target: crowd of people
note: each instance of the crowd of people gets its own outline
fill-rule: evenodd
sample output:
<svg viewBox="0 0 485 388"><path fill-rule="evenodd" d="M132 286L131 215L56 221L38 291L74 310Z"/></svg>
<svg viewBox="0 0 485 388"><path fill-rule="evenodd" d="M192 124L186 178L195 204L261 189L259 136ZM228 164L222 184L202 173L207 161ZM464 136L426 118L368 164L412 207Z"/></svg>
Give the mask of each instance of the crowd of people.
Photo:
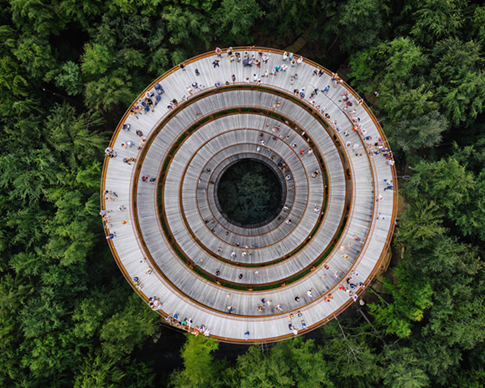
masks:
<svg viewBox="0 0 485 388"><path fill-rule="evenodd" d="M161 94L163 94L163 90L160 85L156 85L159 87L154 86L154 91L148 91L143 98L140 98L134 106L130 110L130 114L134 116L137 120L139 115L146 114L150 112L154 113L156 107L161 100Z"/></svg>
<svg viewBox="0 0 485 388"><path fill-rule="evenodd" d="M196 326L192 329L193 322L192 318L187 318L181 319L178 312L175 312L173 316L169 315L165 317L165 321L169 324L178 328L185 330L190 333L196 336L202 334L207 337L210 335L210 329L204 325Z"/></svg>

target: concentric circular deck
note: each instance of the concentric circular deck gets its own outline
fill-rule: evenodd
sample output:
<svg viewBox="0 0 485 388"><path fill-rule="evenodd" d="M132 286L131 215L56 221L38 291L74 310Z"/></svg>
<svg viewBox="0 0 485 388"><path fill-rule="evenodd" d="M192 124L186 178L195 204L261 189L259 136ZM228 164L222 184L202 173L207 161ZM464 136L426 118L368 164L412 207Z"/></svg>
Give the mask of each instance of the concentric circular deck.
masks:
<svg viewBox="0 0 485 388"><path fill-rule="evenodd" d="M110 144L118 156L105 160L102 189L116 192L115 201L102 201L103 208L111 211L107 228L116 235L110 242L115 259L129 281L138 278L137 291L143 298L158 297L163 304L160 314L193 319L192 327L204 325L215 339L231 342L275 341L293 335L288 322L301 333L327 322L356 300L378 270L391 238L395 214L395 191L385 189L395 174L382 149L388 145L373 115L348 86L332 79L332 73L314 74L321 67L307 60L293 67L278 50L261 49L269 58L268 62L248 67L224 54L218 67L212 67L217 55L208 53L187 61L184 69L174 68L155 81L140 97L164 88L155 109L137 117L127 112L121 121ZM232 222L222 210L217 198L217 189L221 177L230 166L244 159L257 160L272 169L282 188L279 212L266 221L247 225ZM264 71L286 63L289 69L262 78ZM232 74L238 81L253 80L254 73L262 82L232 82ZM141 139L136 131L142 132L147 145L136 147ZM130 140L136 145L126 149L120 145ZM136 158L132 166L123 162L123 158ZM246 52L260 59L257 48ZM180 102L170 109L166 106L174 99ZM306 97L294 92L303 88ZM122 204L127 210L118 211Z"/></svg>

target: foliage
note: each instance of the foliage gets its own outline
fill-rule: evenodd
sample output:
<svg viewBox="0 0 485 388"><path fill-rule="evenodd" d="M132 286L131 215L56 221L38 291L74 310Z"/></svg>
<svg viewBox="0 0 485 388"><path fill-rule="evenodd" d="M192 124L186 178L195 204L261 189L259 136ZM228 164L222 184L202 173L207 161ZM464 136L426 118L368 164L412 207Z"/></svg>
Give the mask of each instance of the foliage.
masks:
<svg viewBox="0 0 485 388"><path fill-rule="evenodd" d="M26 35L17 41L16 47L12 48L12 52L16 57L25 69L30 78L37 79L41 79L45 72L51 69L55 66L55 60L52 54L52 48L47 40Z"/></svg>
<svg viewBox="0 0 485 388"><path fill-rule="evenodd" d="M431 71L431 76L439 86L437 88L438 97L442 102L444 111L450 120L457 125L464 123L468 126L483 110L485 98L482 87L485 81L483 72L484 60L483 56L481 55L482 47L473 41L465 42L458 39L449 39L437 42L433 49L432 54L436 61Z"/></svg>
<svg viewBox="0 0 485 388"><path fill-rule="evenodd" d="M211 353L218 349L218 342L209 339L201 336L194 336L186 333L187 340L182 349L181 353L183 360L185 369L173 372L171 377L170 386L183 388L196 387L215 387L220 386L220 373L223 367L221 364L216 363Z"/></svg>
<svg viewBox="0 0 485 388"><path fill-rule="evenodd" d="M56 78L56 86L61 89L65 89L69 95L76 95L82 92L82 81L80 72L80 68L78 64L71 61L67 61L62 67L62 72Z"/></svg>
<svg viewBox="0 0 485 388"><path fill-rule="evenodd" d="M438 40L450 37L455 37L459 35L461 27L463 27L465 21L463 15L467 1L465 0L450 0L445 2L438 0L425 0L419 9L414 12L415 24L411 30L411 35L415 36L418 41L427 45L431 45Z"/></svg>
<svg viewBox="0 0 485 388"><path fill-rule="evenodd" d="M429 386L429 378L423 370L419 368L419 363L417 354L408 348L401 348L393 349L390 347L386 347L384 353L387 360L392 360L383 371L384 385L394 388L417 388Z"/></svg>
<svg viewBox="0 0 485 388"><path fill-rule="evenodd" d="M235 370L228 373L229 377L228 386L238 386L245 388L257 386L271 387L289 387L296 386L304 388L319 387L334 387L333 383L328 380L329 368L323 357L323 353L311 340L304 342L300 336L294 339L276 344L271 350L268 356L263 355L258 346L252 346L245 355L238 358Z"/></svg>
<svg viewBox="0 0 485 388"><path fill-rule="evenodd" d="M133 350L156 331L158 316L136 296L115 271L115 280L107 264L111 261L109 250L99 250L101 226L98 221L99 183L102 150L107 136L98 132L104 121L98 113L78 113L71 105L50 103L47 110L35 100L26 99L15 103L16 116L3 109L4 130L0 134L4 146L0 155L1 245L0 315L2 322L0 356L2 367L0 378L3 386L19 386L27 379L34 386L112 386L116 383L133 384L135 374L127 367L132 361ZM152 382L151 371L147 370L147 380Z"/></svg>
<svg viewBox="0 0 485 388"><path fill-rule="evenodd" d="M382 0L267 0L94 1L88 0L28 1L3 1L0 13L0 219L0 385L7 387L114 387L155 386L155 374L149 366L137 360L137 352L157 329L157 317L132 291L113 264L97 214L102 153L116 120L140 91L158 75L191 56L222 45L264 44L269 41L283 49L311 27L310 39L302 53L321 48L317 54L334 69L349 57L351 82L365 99L377 102L372 108L381 121L393 148L422 161L412 165L412 179L400 190L407 204L398 224L395 243L405 250L392 279L384 282L387 293L362 314L372 313L369 320L335 320L322 329L322 343L296 339L275 345L267 354L255 346L233 363L221 361L215 356L217 343L190 336L183 352L185 367L172 375L172 386L423 387L427 386L482 387L485 383L485 338L483 249L485 216L485 66L483 52L485 41L485 7L469 0ZM263 181L247 171L238 173L243 203L233 209L252 219L265 211L264 195L279 204L279 198L268 196ZM231 202L236 203L235 192L227 191Z"/></svg>
<svg viewBox="0 0 485 388"><path fill-rule="evenodd" d="M343 33L342 41L341 45L344 50L350 52L357 49L370 47L377 39L382 22L380 16L380 3L376 0L350 0L345 2L341 8L338 16L340 21L339 27Z"/></svg>
<svg viewBox="0 0 485 388"><path fill-rule="evenodd" d="M208 49L212 30L210 23L203 13L194 10L184 9L180 7L170 5L163 8L162 19L166 21L167 25L167 29L171 34L170 39L170 43L181 46L176 52L193 52L198 45L202 44ZM176 56L174 52L172 59L173 65L187 59L182 56Z"/></svg>
<svg viewBox="0 0 485 388"><path fill-rule="evenodd" d="M322 330L324 335L323 354L327 355L332 380L337 382L341 380L347 381L344 386L352 387L357 385L362 386L363 381L372 386L378 383L381 370L380 357L371 344L376 339L371 333L371 327L362 321L350 320L346 322L336 319L324 326ZM336 386L341 383L335 383Z"/></svg>
<svg viewBox="0 0 485 388"><path fill-rule="evenodd" d="M252 43L252 39L250 36L251 27L265 14L260 9L257 0L222 0L221 5L216 14L216 18L221 20L216 30L216 34L222 36L224 43L229 43L233 41L242 39L248 42Z"/></svg>
<svg viewBox="0 0 485 388"><path fill-rule="evenodd" d="M293 32L298 35L302 34L308 25L315 23L315 14L308 11L319 9L319 4L317 0L303 0L296 2L289 0L270 0L267 2L260 2L262 8L265 13L266 17L263 22L265 32L266 31L274 31L275 36L286 37Z"/></svg>
<svg viewBox="0 0 485 388"><path fill-rule="evenodd" d="M385 127L386 132L388 136L388 140L393 144L395 148L408 152L414 149L429 148L440 143L442 139L442 134L448 127L448 121L436 109L424 115L417 115L416 119L398 121L395 125L389 125ZM415 106L423 106L419 104Z"/></svg>
<svg viewBox="0 0 485 388"><path fill-rule="evenodd" d="M281 189L280 184L274 173L266 166L258 162L249 160L232 165L225 173L218 185L217 192L220 205L223 210L229 219L244 225L256 224L275 217L280 208L281 196Z"/></svg>
<svg viewBox="0 0 485 388"><path fill-rule="evenodd" d="M104 353L113 359L118 360L124 356L130 354L135 346L141 347L144 339L156 333L156 322L159 315L147 308L140 310L140 297L136 294L132 292L128 303L123 310L118 312L105 321L100 333L100 338L102 342L102 348Z"/></svg>

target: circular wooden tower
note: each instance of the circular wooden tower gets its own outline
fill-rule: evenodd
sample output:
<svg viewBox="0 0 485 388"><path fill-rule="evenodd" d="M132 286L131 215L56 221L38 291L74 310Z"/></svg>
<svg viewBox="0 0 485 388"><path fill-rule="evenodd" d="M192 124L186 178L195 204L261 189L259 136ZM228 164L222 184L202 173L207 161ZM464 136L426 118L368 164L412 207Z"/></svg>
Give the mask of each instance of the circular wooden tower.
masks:
<svg viewBox="0 0 485 388"><path fill-rule="evenodd" d="M395 220L397 193L390 187L396 180L391 154L382 130L373 114L354 91L331 72L304 58L291 60L283 51L264 48L236 48L230 56L226 49L219 55L211 52L194 57L164 74L147 88L124 115L110 143L103 170L101 189L116 192L115 202L102 197L102 209L109 210L106 234L116 262L137 293L172 324L178 326L186 318L191 321L184 329L202 328L211 337L221 341L250 343L276 341L309 331L332 319L355 301L376 274L389 247ZM231 220L219 203L218 190L221 179L229 168L244 159L261 163L274 175L279 187L276 211L264 220L245 224Z"/></svg>

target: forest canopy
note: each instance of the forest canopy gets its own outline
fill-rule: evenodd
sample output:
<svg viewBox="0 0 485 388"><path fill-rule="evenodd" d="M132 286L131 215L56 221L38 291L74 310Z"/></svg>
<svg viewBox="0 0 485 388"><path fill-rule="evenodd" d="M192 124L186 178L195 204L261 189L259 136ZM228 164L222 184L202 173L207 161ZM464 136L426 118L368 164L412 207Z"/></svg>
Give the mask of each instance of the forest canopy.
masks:
<svg viewBox="0 0 485 388"><path fill-rule="evenodd" d="M483 248L485 239L485 64L485 8L480 1L460 0L278 0L163 0L51 1L3 0L0 9L0 272L0 385L4 387L157 387L169 385L180 387L252 386L279 387L483 387L485 383L485 325ZM299 53L334 71L346 71L349 83L358 91L378 117L395 153L400 177L409 175L409 181L399 183L402 206L394 240L395 251L402 253L383 289L369 296L374 302L358 309L354 320L340 318L323 327L319 340L296 339L278 344L266 353L256 346L234 361L224 361L214 356L217 343L191 337L182 350L184 366L169 377L162 375L153 361L142 357L147 341L159 331L160 319L130 288L113 261L99 217L99 188L105 147L120 117L148 83L183 60L219 46L258 45L284 49L301 37L307 39Z"/></svg>
<svg viewBox="0 0 485 388"><path fill-rule="evenodd" d="M227 218L231 221L246 226L257 224L264 222L268 222L275 218L282 208L281 192L282 192L281 184L276 175L269 166L254 160L246 159L229 167L223 174L217 184L217 196L220 206Z"/></svg>

